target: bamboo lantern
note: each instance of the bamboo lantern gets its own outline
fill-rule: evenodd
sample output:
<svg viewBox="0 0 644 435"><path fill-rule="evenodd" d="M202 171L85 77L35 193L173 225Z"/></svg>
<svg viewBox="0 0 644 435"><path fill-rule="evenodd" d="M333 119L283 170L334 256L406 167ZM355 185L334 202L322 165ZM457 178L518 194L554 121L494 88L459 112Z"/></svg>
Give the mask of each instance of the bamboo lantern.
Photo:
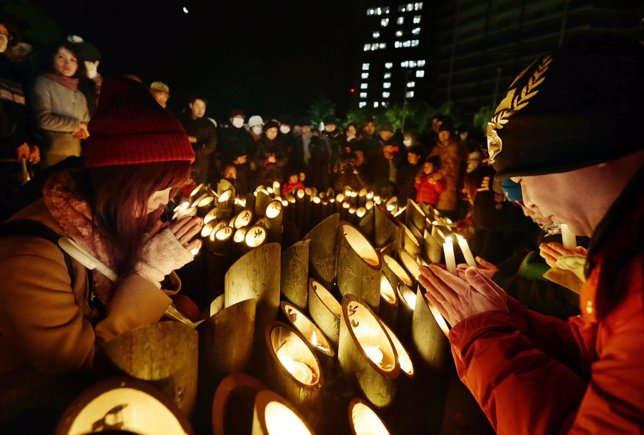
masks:
<svg viewBox="0 0 644 435"><path fill-rule="evenodd" d="M315 225L321 220L322 214L322 201L319 196L313 196L311 199L311 214L310 219L307 223L307 228L310 228Z"/></svg>
<svg viewBox="0 0 644 435"><path fill-rule="evenodd" d="M245 245L246 249L253 249L265 243L268 236L265 227L259 225L255 225L248 228L245 237Z"/></svg>
<svg viewBox="0 0 644 435"><path fill-rule="evenodd" d="M228 189L220 194L217 200L217 208L216 217L219 219L229 219L233 213L234 203L233 189Z"/></svg>
<svg viewBox="0 0 644 435"><path fill-rule="evenodd" d="M309 347L303 337L294 329L285 323L277 321L272 321L266 326L264 335L266 347L268 351L268 359L263 367L266 371L268 383L295 405L309 408L313 407L320 398L323 384L323 375L319 360L315 354Z"/></svg>
<svg viewBox="0 0 644 435"><path fill-rule="evenodd" d="M231 227L226 225L221 227L215 231L211 233L210 239L212 242L212 251L217 255L229 255L232 250L232 237L235 230Z"/></svg>
<svg viewBox="0 0 644 435"><path fill-rule="evenodd" d="M212 205L215 200L214 196L208 193L205 193L195 201L194 205L197 209L197 214L202 217L206 215L208 211L212 208Z"/></svg>
<svg viewBox="0 0 644 435"><path fill-rule="evenodd" d="M202 189L203 191L206 187L204 183L200 183L194 187L189 196L190 199L196 198L198 194L202 193Z"/></svg>
<svg viewBox="0 0 644 435"><path fill-rule="evenodd" d="M378 310L380 301L380 276L382 267L379 255L368 240L362 235L358 229L347 223L342 223L338 248L337 282L339 290L342 295L352 294L362 299L371 306L374 310Z"/></svg>
<svg viewBox="0 0 644 435"><path fill-rule="evenodd" d="M314 435L313 431L306 422L301 414L297 411L295 407L284 398L275 393L270 390L265 390L256 395L253 416L253 422L251 435Z"/></svg>
<svg viewBox="0 0 644 435"><path fill-rule="evenodd" d="M172 220L177 220L187 216L196 216L197 214L197 208L195 207L185 207L186 202L182 202L175 210L173 215Z"/></svg>
<svg viewBox="0 0 644 435"><path fill-rule="evenodd" d="M339 338L340 324L342 313L342 307L335 297L319 282L312 278L309 281L308 304L308 310L313 320L333 344L337 346Z"/></svg>
<svg viewBox="0 0 644 435"><path fill-rule="evenodd" d="M244 209L240 212L232 219L231 226L236 229L238 229L249 226L252 222L253 218L253 214L251 210Z"/></svg>
<svg viewBox="0 0 644 435"><path fill-rule="evenodd" d="M424 240L423 253L426 259L427 259L432 263L440 263L442 259L443 250L442 245L443 242L438 240L435 236L432 235L432 231L426 228L424 234Z"/></svg>
<svg viewBox="0 0 644 435"><path fill-rule="evenodd" d="M398 252L398 256L401 262L405 269L413 279L415 281L417 280L421 273L420 265L418 263L415 258L410 255L406 250L400 249Z"/></svg>
<svg viewBox="0 0 644 435"><path fill-rule="evenodd" d="M216 221L212 220L207 223L204 224L200 233L201 238L208 238L211 234L213 231L214 226Z"/></svg>
<svg viewBox="0 0 644 435"><path fill-rule="evenodd" d="M209 316L211 317L215 315L219 312L224 309L224 299L225 295L222 293L214 299L213 300L210 305L209 310Z"/></svg>
<svg viewBox="0 0 644 435"><path fill-rule="evenodd" d="M248 409L248 414L251 414L257 394L261 391L266 389L266 385L256 378L245 373L241 372L229 374L220 381L216 388L212 402L211 417L213 435L219 435L249 433L251 429L252 421L240 417L246 413L240 413L240 408L244 411ZM236 412L234 414L228 411L228 407L234 408Z"/></svg>
<svg viewBox="0 0 644 435"><path fill-rule="evenodd" d="M279 194L281 191L281 185L280 181L276 180L274 180L272 184L273 191L274 191L276 195L280 195Z"/></svg>
<svg viewBox="0 0 644 435"><path fill-rule="evenodd" d="M307 200L306 195L304 189L297 189L295 193L295 197L296 201L295 206L295 223L298 228L303 228L305 220L305 209L307 206Z"/></svg>
<svg viewBox="0 0 644 435"><path fill-rule="evenodd" d="M161 321L130 330L111 339L104 343L103 348L104 352L116 367L126 374L135 378L150 382L162 390L188 416L192 415L195 405L197 389L198 337L195 329L180 322L174 321Z"/></svg>
<svg viewBox="0 0 644 435"><path fill-rule="evenodd" d="M414 257L418 256L420 253L420 244L416 237L412 232L406 225L401 223L400 225L403 230L403 236L402 240L403 242L402 246L404 250L405 250Z"/></svg>
<svg viewBox="0 0 644 435"><path fill-rule="evenodd" d="M267 230L269 242L281 242L283 213L281 200L271 200L266 208L265 215L265 225Z"/></svg>
<svg viewBox="0 0 644 435"><path fill-rule="evenodd" d="M251 194L246 195L248 196L242 197L235 197L234 202L234 213L239 213L243 210L247 208L247 205L249 205L248 209L251 209L255 207L250 207L251 202L254 198L255 197Z"/></svg>
<svg viewBox="0 0 644 435"><path fill-rule="evenodd" d="M444 372L451 363L452 359L449 342L447 338L449 331L449 327L447 323L437 310L423 295L420 288L417 290L416 305L412 320L412 339L420 357L433 371L440 372Z"/></svg>
<svg viewBox="0 0 644 435"><path fill-rule="evenodd" d="M357 208L354 206L350 206L348 210L348 219L351 224L355 226L358 225L358 220L356 214Z"/></svg>
<svg viewBox="0 0 644 435"><path fill-rule="evenodd" d="M219 311L199 326L200 351L203 355L206 363L206 371L212 379L215 374L239 372L246 368L251 358L253 342L257 301L253 298L239 302Z"/></svg>
<svg viewBox="0 0 644 435"><path fill-rule="evenodd" d="M283 251L281 261L281 293L292 303L297 307L304 310L308 307L308 285L309 255L310 239L306 239L298 242Z"/></svg>
<svg viewBox="0 0 644 435"><path fill-rule="evenodd" d="M216 215L217 209L218 208L214 207L207 213L206 214L203 219L204 225L206 225L209 223L216 221Z"/></svg>
<svg viewBox="0 0 644 435"><path fill-rule="evenodd" d="M406 225L422 234L425 230L426 222L427 217L424 211L420 208L419 204L410 198L408 198L406 208L406 219L405 221Z"/></svg>
<svg viewBox="0 0 644 435"><path fill-rule="evenodd" d="M344 193L338 193L335 197L335 212L339 212L338 213L342 211L342 207L344 200L345 202L345 197Z"/></svg>
<svg viewBox="0 0 644 435"><path fill-rule="evenodd" d="M355 397L350 402L348 408L348 417L352 435L390 435L389 431L381 419L373 409L362 399Z"/></svg>
<svg viewBox="0 0 644 435"><path fill-rule="evenodd" d="M304 238L311 240L309 249L310 263L310 274L314 277L321 281L324 286L330 288L332 286L336 276L337 241L340 218L339 214L335 213L325 219L314 227Z"/></svg>
<svg viewBox="0 0 644 435"><path fill-rule="evenodd" d="M220 178L217 183L216 187L216 191L217 195L222 195L220 194L229 189L234 189L234 185L228 180L224 178Z"/></svg>
<svg viewBox="0 0 644 435"><path fill-rule="evenodd" d="M194 433L188 420L181 410L159 390L135 378L117 376L101 380L85 390L66 408L59 421L55 430L55 435L73 435L106 432L124 431L123 433L183 435L190 435Z"/></svg>
<svg viewBox="0 0 644 435"><path fill-rule="evenodd" d="M311 349L316 355L320 363L324 370L331 370L334 362L335 352L330 342L319 327L301 311L296 307L288 302L282 300L280 307L284 315L289 322L306 341Z"/></svg>
<svg viewBox="0 0 644 435"><path fill-rule="evenodd" d="M245 244L245 240L247 232L249 227L243 227L236 230L233 235L233 249L237 254L242 254L248 251L247 245Z"/></svg>
<svg viewBox="0 0 644 435"><path fill-rule="evenodd" d="M355 377L360 388L369 402L378 407L388 406L394 400L396 389L396 380L400 372L397 353L389 336L383 327L381 322L368 305L362 302L353 295L347 295L343 298L342 307L342 316L338 352L338 360L343 374L348 378Z"/></svg>
<svg viewBox="0 0 644 435"><path fill-rule="evenodd" d="M384 246L391 242L395 243L397 247L402 245L401 230L399 225L395 218L387 210L382 207L374 207L374 225L375 223L374 232L375 245L378 247Z"/></svg>
<svg viewBox="0 0 644 435"><path fill-rule="evenodd" d="M362 207L357 210L356 213L359 219L359 223L358 226L360 230L369 240L373 240L374 234L374 212L373 208L368 209ZM364 210L364 216L362 211L362 210Z"/></svg>
<svg viewBox="0 0 644 435"><path fill-rule="evenodd" d="M255 191L255 205L254 212L255 216L261 217L264 216L266 208L271 199L269 194L267 190L263 186L259 186Z"/></svg>
<svg viewBox="0 0 644 435"><path fill-rule="evenodd" d="M401 372L410 378L413 378L415 373L413 364L410 356L401 342L391 328L381 319L380 319L382 327L384 328L390 339L393 345L396 352L398 358L398 362Z"/></svg>
<svg viewBox="0 0 644 435"><path fill-rule="evenodd" d="M380 285L380 298L381 296L379 313L381 318L386 322L390 324L394 324L396 320L399 304L397 295L390 282L384 274L381 274Z"/></svg>
<svg viewBox="0 0 644 435"><path fill-rule="evenodd" d="M257 298L256 331L263 333L265 326L277 316L280 300L280 268L281 246L276 243L268 243L250 251L238 259L228 270L224 278L225 307L227 308L241 301L253 298Z"/></svg>
<svg viewBox="0 0 644 435"><path fill-rule="evenodd" d="M397 212L398 208L398 200L396 196L392 196L394 197L389 198L386 203L385 206L386 210L393 214Z"/></svg>
<svg viewBox="0 0 644 435"><path fill-rule="evenodd" d="M358 206L365 206L365 205L367 201L367 190L366 188L362 188L358 193L357 195L358 197Z"/></svg>

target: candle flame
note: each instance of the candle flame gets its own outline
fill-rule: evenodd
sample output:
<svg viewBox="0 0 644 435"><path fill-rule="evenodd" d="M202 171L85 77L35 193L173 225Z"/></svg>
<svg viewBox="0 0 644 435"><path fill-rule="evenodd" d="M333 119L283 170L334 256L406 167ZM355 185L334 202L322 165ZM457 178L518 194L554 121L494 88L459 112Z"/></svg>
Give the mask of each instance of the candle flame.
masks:
<svg viewBox="0 0 644 435"><path fill-rule="evenodd" d="M371 360L375 363L379 365L381 365L384 357L384 355L382 351L379 347L380 346L364 346L364 351Z"/></svg>

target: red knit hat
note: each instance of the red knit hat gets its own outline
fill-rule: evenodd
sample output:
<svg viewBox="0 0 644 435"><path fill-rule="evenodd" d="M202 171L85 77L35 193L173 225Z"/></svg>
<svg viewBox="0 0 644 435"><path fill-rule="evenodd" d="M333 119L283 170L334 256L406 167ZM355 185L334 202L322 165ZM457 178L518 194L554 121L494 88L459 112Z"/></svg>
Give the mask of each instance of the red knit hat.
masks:
<svg viewBox="0 0 644 435"><path fill-rule="evenodd" d="M186 133L177 119L157 103L146 88L141 83L125 78L106 78L103 82L97 110L88 125L90 135L83 145L82 156L86 167L98 167L174 161L187 161L194 162L195 155Z"/></svg>

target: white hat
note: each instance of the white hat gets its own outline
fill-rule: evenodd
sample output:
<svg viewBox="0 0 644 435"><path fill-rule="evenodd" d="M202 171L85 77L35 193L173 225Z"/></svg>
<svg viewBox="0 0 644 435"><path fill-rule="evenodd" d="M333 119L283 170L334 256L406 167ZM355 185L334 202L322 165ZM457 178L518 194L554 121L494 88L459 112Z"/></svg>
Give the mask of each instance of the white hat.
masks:
<svg viewBox="0 0 644 435"><path fill-rule="evenodd" d="M248 121L248 126L251 127L258 125L262 125L263 127L264 123L262 117L258 115L254 115L250 117Z"/></svg>

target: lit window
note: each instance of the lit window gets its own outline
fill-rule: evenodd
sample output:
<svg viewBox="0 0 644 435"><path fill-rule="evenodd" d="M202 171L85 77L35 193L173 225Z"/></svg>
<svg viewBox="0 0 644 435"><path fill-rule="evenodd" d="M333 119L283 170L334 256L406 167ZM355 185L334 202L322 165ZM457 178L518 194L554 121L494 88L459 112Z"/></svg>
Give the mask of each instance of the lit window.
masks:
<svg viewBox="0 0 644 435"><path fill-rule="evenodd" d="M359 104L359 108L362 108L366 106L368 104L364 101L360 101Z"/></svg>
<svg viewBox="0 0 644 435"><path fill-rule="evenodd" d="M416 66L416 61L412 60L410 60L409 63L409 67L411 68L415 68Z"/></svg>
<svg viewBox="0 0 644 435"><path fill-rule="evenodd" d="M382 94L382 97L385 98L389 98L390 94L390 92L386 91L385 90Z"/></svg>
<svg viewBox="0 0 644 435"><path fill-rule="evenodd" d="M391 77L391 72L385 72L384 75L384 79L390 79Z"/></svg>
<svg viewBox="0 0 644 435"><path fill-rule="evenodd" d="M375 31L372 33L372 37L375 39L379 38L380 37L380 33L379 31Z"/></svg>
<svg viewBox="0 0 644 435"><path fill-rule="evenodd" d="M375 12L373 8L368 8L367 11L367 15L369 16L374 15Z"/></svg>
<svg viewBox="0 0 644 435"><path fill-rule="evenodd" d="M421 21L421 16L419 15L415 15L413 18L413 23L415 24L419 24Z"/></svg>
<svg viewBox="0 0 644 435"><path fill-rule="evenodd" d="M383 82L383 88L385 89L389 89L391 87L391 83L389 82Z"/></svg>
<svg viewBox="0 0 644 435"><path fill-rule="evenodd" d="M368 71L370 66L370 64L368 63L363 63L362 66L362 70L364 71Z"/></svg>
<svg viewBox="0 0 644 435"><path fill-rule="evenodd" d="M376 7L376 13L377 15L381 15L382 14L382 10L379 6L377 9Z"/></svg>
<svg viewBox="0 0 644 435"><path fill-rule="evenodd" d="M402 47L402 43L399 41L395 41L394 46L395 48L399 48Z"/></svg>
<svg viewBox="0 0 644 435"><path fill-rule="evenodd" d="M383 8L384 14L389 14L390 12L390 7L385 7Z"/></svg>
<svg viewBox="0 0 644 435"><path fill-rule="evenodd" d="M369 73L362 73L361 76L362 79L368 79L369 77Z"/></svg>
<svg viewBox="0 0 644 435"><path fill-rule="evenodd" d="M398 11L401 12L405 12L406 10L406 9L404 4L398 6Z"/></svg>
<svg viewBox="0 0 644 435"><path fill-rule="evenodd" d="M393 67L393 63L391 62L386 62L384 66L385 66L386 69L391 69Z"/></svg>
<svg viewBox="0 0 644 435"><path fill-rule="evenodd" d="M409 11L415 10L414 9L414 5L412 3L408 3L406 6L406 10Z"/></svg>
<svg viewBox="0 0 644 435"><path fill-rule="evenodd" d="M422 10L423 8L423 4L422 2L418 2L414 4L414 10Z"/></svg>
<svg viewBox="0 0 644 435"><path fill-rule="evenodd" d="M397 25L403 25L404 23L404 18L405 17L401 16L397 18Z"/></svg>
<svg viewBox="0 0 644 435"><path fill-rule="evenodd" d="M407 83L407 88L413 88L415 87L415 83L414 81L410 81L408 82Z"/></svg>
<svg viewBox="0 0 644 435"><path fill-rule="evenodd" d="M378 102L374 102L373 105L374 108L378 108L379 107L379 103Z"/></svg>
<svg viewBox="0 0 644 435"><path fill-rule="evenodd" d="M382 42L383 43L379 43L378 46L379 49L385 49L386 47L386 43Z"/></svg>
<svg viewBox="0 0 644 435"><path fill-rule="evenodd" d="M377 50L378 48L378 43L372 43L371 46L371 50Z"/></svg>
<svg viewBox="0 0 644 435"><path fill-rule="evenodd" d="M361 83L361 89L367 89L368 87L368 83Z"/></svg>
<svg viewBox="0 0 644 435"><path fill-rule="evenodd" d="M395 32L395 36L397 37L401 37L403 36L403 32L402 30L398 30Z"/></svg>
<svg viewBox="0 0 644 435"><path fill-rule="evenodd" d="M423 78L425 76L424 71L425 70L417 70L416 73L416 77L419 78Z"/></svg>
<svg viewBox="0 0 644 435"><path fill-rule="evenodd" d="M409 98L413 98L414 96L414 91L409 91L407 92L406 93L406 97Z"/></svg>
<svg viewBox="0 0 644 435"><path fill-rule="evenodd" d="M409 66L409 61L402 61L401 63L401 67L404 68L410 67Z"/></svg>
<svg viewBox="0 0 644 435"><path fill-rule="evenodd" d="M384 18L382 19L381 20L381 26L383 27L387 27L389 23L389 18Z"/></svg>
<svg viewBox="0 0 644 435"><path fill-rule="evenodd" d="M425 66L425 62L427 62L423 59L419 60L418 59L417 66L419 67L423 67Z"/></svg>
<svg viewBox="0 0 644 435"><path fill-rule="evenodd" d="M411 45L411 41L409 40L407 40L402 43L403 48L404 47L410 47Z"/></svg>
<svg viewBox="0 0 644 435"><path fill-rule="evenodd" d="M412 29L412 34L415 35L419 35L421 30L420 26Z"/></svg>
<svg viewBox="0 0 644 435"><path fill-rule="evenodd" d="M361 92L360 94L360 98L365 98L366 100L367 96L367 92Z"/></svg>
<svg viewBox="0 0 644 435"><path fill-rule="evenodd" d="M415 39L410 41L411 42L411 46L413 47L417 47L419 44L419 40Z"/></svg>
<svg viewBox="0 0 644 435"><path fill-rule="evenodd" d="M363 50L364 51L369 51L370 49L370 43L369 45L368 43L364 45Z"/></svg>

